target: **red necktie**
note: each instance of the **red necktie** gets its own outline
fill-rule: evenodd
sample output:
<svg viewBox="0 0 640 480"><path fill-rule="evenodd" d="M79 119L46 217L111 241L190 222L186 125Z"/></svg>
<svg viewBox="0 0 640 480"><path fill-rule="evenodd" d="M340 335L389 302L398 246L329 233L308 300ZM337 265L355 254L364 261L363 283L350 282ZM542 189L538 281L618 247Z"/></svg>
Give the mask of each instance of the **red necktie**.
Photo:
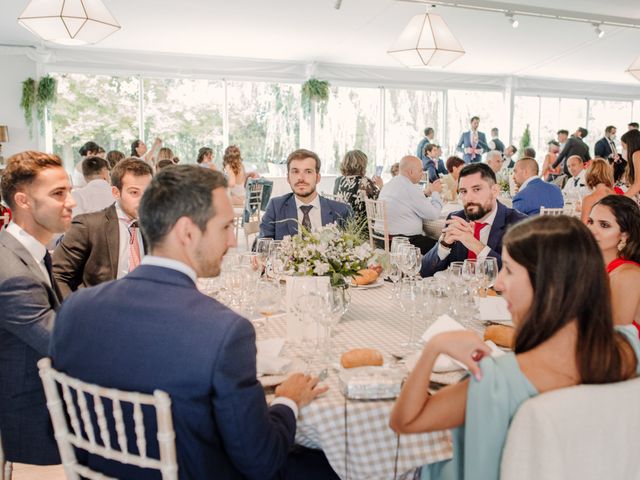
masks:
<svg viewBox="0 0 640 480"><path fill-rule="evenodd" d="M474 238L478 239L479 241L480 237L480 232L484 227L488 225L487 223L475 222L474 225ZM472 250L468 250L468 259L475 259L477 258L476 254Z"/></svg>

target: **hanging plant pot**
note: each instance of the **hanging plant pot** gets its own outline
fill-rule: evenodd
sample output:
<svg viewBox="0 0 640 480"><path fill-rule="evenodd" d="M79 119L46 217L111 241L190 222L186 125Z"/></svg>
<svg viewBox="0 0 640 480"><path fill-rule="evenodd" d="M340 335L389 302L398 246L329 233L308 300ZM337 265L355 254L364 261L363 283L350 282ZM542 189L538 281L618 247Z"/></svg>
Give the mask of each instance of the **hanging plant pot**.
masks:
<svg viewBox="0 0 640 480"><path fill-rule="evenodd" d="M301 100L303 112L306 118L308 119L315 102L318 105L322 118L326 112L326 106L329 99L330 85L328 81L324 81L313 78L311 78L302 85L301 94Z"/></svg>
<svg viewBox="0 0 640 480"><path fill-rule="evenodd" d="M33 124L33 110L36 100L36 83L33 78L29 78L22 82L22 92L21 107L23 111L25 122L28 128L31 138L33 134L32 130Z"/></svg>
<svg viewBox="0 0 640 480"><path fill-rule="evenodd" d="M57 81L49 75L46 75L40 79L38 83L36 98L36 113L40 126L41 132L44 133L45 111L55 103L57 96Z"/></svg>

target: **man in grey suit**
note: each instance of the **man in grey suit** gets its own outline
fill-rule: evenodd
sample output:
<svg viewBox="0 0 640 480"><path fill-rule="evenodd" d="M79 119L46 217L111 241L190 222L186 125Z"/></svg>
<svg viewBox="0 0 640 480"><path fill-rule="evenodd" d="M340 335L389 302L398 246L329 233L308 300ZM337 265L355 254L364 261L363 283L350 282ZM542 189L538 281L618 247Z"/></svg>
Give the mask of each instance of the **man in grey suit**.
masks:
<svg viewBox="0 0 640 480"><path fill-rule="evenodd" d="M12 210L13 220L5 230L0 231L0 334L0 430L6 461L44 465L59 464L60 460L37 367L37 361L47 354L56 313L62 298L51 272L51 258L45 246L56 233L62 233L69 227L75 202L71 194L71 185L59 157L39 152L27 151L10 157L0 183L3 199Z"/></svg>

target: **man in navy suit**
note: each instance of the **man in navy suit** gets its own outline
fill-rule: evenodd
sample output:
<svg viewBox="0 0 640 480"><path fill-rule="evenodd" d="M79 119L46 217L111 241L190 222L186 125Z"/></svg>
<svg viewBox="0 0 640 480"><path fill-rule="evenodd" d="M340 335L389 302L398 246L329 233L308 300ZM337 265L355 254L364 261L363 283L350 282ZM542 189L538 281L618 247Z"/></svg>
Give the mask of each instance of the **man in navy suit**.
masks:
<svg viewBox="0 0 640 480"><path fill-rule="evenodd" d="M320 179L320 158L313 152L302 148L291 153L287 160L287 180L294 192L270 200L260 225L260 237L279 240L288 235L292 236L297 234L299 224L311 231L331 223L343 224L352 214L351 208L346 204L327 199L319 195L316 190L316 186Z"/></svg>
<svg viewBox="0 0 640 480"><path fill-rule="evenodd" d="M487 143L486 136L483 132L479 132L478 130L480 119L476 115L470 119L470 130L462 134L457 145L457 150L464 153L464 158L465 163L473 163L481 161L482 154L488 152L490 149Z"/></svg>
<svg viewBox="0 0 640 480"><path fill-rule="evenodd" d="M623 175L626 169L627 162L617 151L615 144L616 132L616 126L606 126L604 137L599 140L596 143L594 147L594 156L606 159L613 166L614 174L614 180L617 182Z"/></svg>
<svg viewBox="0 0 640 480"><path fill-rule="evenodd" d="M327 389L317 386L318 378L295 373L276 389L274 401L268 407L263 389L256 378L256 349L254 328L249 321L197 290L196 278L219 276L222 259L228 248L234 245L233 211L222 174L193 165L166 169L157 174L145 192L139 207L139 221L151 250L139 266L124 278L77 291L68 297L61 309L52 337L50 353L56 368L82 380L108 387L150 393L155 389L165 390L171 396L179 475L180 479L246 479L298 478L337 479L322 452L298 448L293 451L298 410ZM160 474L84 454L78 456L82 463L115 478L156 479ZM151 456L158 456L158 443L149 435L147 439ZM155 419L151 415L145 419L147 431L155 429ZM129 420L125 429L131 433L135 428Z"/></svg>
<svg viewBox="0 0 640 480"><path fill-rule="evenodd" d="M62 233L69 228L76 203L71 195L71 185L59 157L40 152L26 151L9 158L1 182L2 196L13 212L13 220L6 229L0 230L0 433L6 461L42 465L59 464L60 459L36 362L48 353L50 337L62 296L52 274L51 259L46 247L56 233Z"/></svg>
<svg viewBox="0 0 640 480"><path fill-rule="evenodd" d="M416 156L422 161L424 166L427 160L427 156L425 150L426 146L433 142L434 137L435 133L433 127L427 127L424 131L424 136L418 144L416 152Z"/></svg>
<svg viewBox="0 0 640 480"><path fill-rule="evenodd" d="M499 191L494 172L486 163L475 163L462 167L459 178L459 197L465 209L450 214L447 218L446 225L438 242L423 258L420 272L422 277L429 277L439 271L446 270L452 261L462 261L469 258L484 259L489 256L497 258L499 267L501 266L502 239L509 226L527 217L526 216L497 202Z"/></svg>
<svg viewBox="0 0 640 480"><path fill-rule="evenodd" d="M545 182L538 177L539 171L538 163L532 158L525 157L517 161L513 172L515 184L519 187L519 191L513 199L513 208L527 215L538 215L541 207L552 208L563 208L564 202L562 192L558 186L554 184Z"/></svg>

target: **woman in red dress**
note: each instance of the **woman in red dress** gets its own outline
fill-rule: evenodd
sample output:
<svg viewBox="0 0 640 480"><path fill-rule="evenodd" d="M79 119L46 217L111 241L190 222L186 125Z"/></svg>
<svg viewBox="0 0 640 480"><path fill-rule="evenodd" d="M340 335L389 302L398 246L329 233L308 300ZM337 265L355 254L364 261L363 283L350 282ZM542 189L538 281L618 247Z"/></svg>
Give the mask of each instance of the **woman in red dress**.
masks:
<svg viewBox="0 0 640 480"><path fill-rule="evenodd" d="M628 197L619 195L611 195L605 197L595 204L591 210L587 223L588 227L593 234L602 252L609 275L612 299L613 322L619 325L633 323L640 330L640 209L637 203Z"/></svg>

